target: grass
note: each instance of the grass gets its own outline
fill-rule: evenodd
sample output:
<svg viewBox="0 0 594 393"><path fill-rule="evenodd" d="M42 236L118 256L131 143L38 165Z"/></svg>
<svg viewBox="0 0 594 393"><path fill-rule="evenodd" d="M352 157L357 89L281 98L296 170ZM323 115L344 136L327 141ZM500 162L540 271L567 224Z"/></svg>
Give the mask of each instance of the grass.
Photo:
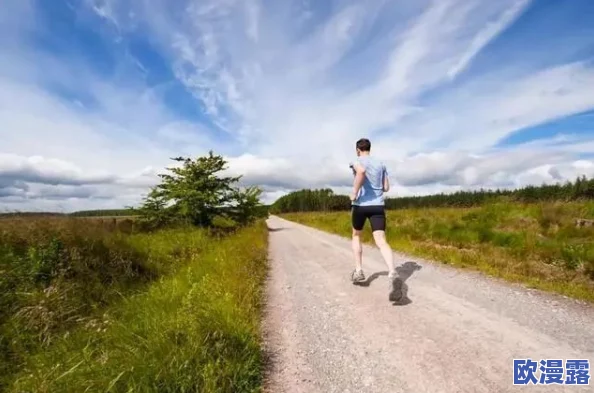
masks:
<svg viewBox="0 0 594 393"><path fill-rule="evenodd" d="M594 302L594 227L575 227L575 218L594 218L594 202L589 202L530 204L496 203L474 208L440 208L408 209L389 211L387 237L390 243L396 250L460 267L473 269L511 281L524 283L530 287L558 293L574 298ZM299 213L281 214L284 218L330 232L350 237L350 213ZM363 239L368 243L373 242L368 224Z"/></svg>
<svg viewBox="0 0 594 393"><path fill-rule="evenodd" d="M222 237L195 229L172 229L149 233L132 233L108 228L95 220L57 218L35 219L20 218L0 221L0 387L0 391L18 392L256 392L261 388L261 360L259 326L263 283L266 272L267 230L263 222Z"/></svg>

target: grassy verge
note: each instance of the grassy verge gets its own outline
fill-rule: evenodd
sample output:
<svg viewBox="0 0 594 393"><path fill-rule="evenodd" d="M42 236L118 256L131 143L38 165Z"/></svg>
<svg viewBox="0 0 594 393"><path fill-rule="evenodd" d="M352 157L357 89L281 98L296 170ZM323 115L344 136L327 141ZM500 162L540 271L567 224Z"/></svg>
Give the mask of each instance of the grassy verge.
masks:
<svg viewBox="0 0 594 393"><path fill-rule="evenodd" d="M0 268L3 272L3 296L0 300L3 357L0 390L14 392L259 392L261 373L261 357L259 337L261 290L266 271L267 232L264 222L233 234L215 238L201 230L175 229L152 233L130 234L109 231L79 219L41 224L25 222L12 223L14 232L0 227Z"/></svg>
<svg viewBox="0 0 594 393"><path fill-rule="evenodd" d="M510 203L498 203L475 208L445 208L409 209L389 211L387 236L391 245L397 250L464 268L470 268L511 281L524 283L530 287L558 293L578 299L594 302L594 227L576 227L574 219L581 218L594 219L594 202L576 202L571 203L516 204ZM343 236L351 236L350 212L336 213L301 213L281 214L284 218ZM372 241L370 230L367 224L364 239L367 243Z"/></svg>

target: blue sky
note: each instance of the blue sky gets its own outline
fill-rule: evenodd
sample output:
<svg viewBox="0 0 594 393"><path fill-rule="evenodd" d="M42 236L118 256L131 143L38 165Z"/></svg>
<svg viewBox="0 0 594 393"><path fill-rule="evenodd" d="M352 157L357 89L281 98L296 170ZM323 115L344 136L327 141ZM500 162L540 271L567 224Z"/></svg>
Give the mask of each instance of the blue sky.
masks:
<svg viewBox="0 0 594 393"><path fill-rule="evenodd" d="M406 0L402 1L306 0L152 0L4 0L0 16L0 210L66 210L119 207L137 202L175 155L199 156L212 149L228 158L231 172L244 175L244 183L262 185L268 202L294 189L330 186L338 192L348 192L352 180L346 164L353 158L355 140L369 136L373 152L387 163L393 185L392 196L486 187L510 187L554 182L594 173L594 2L588 0L554 1Z"/></svg>

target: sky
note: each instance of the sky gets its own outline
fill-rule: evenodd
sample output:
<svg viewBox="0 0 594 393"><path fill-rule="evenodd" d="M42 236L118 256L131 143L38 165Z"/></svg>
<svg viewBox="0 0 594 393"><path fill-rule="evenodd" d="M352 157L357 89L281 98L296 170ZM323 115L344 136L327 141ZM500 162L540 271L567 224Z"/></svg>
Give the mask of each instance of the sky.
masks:
<svg viewBox="0 0 594 393"><path fill-rule="evenodd" d="M242 175L242 185L258 185L264 190L263 201L268 203L293 190L305 188L331 188L338 193L349 193L353 179L348 165L355 157L355 141L363 137L371 139L372 153L386 163L392 185L391 197L488 188L512 188L573 180L580 175L594 176L594 23L594 1L482 0L121 0L0 0L0 211L68 211L125 207L138 204L176 156L197 157L213 151L228 160L227 174Z"/></svg>

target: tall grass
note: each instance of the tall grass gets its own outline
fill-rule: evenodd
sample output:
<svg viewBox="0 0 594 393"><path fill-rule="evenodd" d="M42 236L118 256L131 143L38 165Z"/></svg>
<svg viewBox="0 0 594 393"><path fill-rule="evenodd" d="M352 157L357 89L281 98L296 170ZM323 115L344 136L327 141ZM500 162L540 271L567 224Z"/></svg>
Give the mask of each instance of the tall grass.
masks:
<svg viewBox="0 0 594 393"><path fill-rule="evenodd" d="M21 367L27 354L42 350L52 343L56 337L78 326L83 326L93 320L95 313L116 299L141 287L163 273L167 264L156 261L153 248L135 246L137 238L108 230L102 226L86 221L61 218L17 218L0 220L0 387L4 386L7 378Z"/></svg>
<svg viewBox="0 0 594 393"><path fill-rule="evenodd" d="M521 204L517 203L496 203L474 208L429 208L388 211L388 225L387 236L390 244L398 250L458 266L476 269L486 273L513 281L525 283L532 287L552 291L576 298L594 301L594 227L576 227L575 218L594 218L594 202L573 202L564 203ZM350 213L294 213L281 215L285 218L344 236L351 236ZM370 230L368 225L363 239L367 242L372 242Z"/></svg>
<svg viewBox="0 0 594 393"><path fill-rule="evenodd" d="M150 233L127 234L106 229L87 220L61 220L57 221L0 221L1 316L2 350L0 388L10 392L257 392L260 382L259 317L262 285L266 269L266 229L263 223L223 237L192 229L173 229Z"/></svg>

